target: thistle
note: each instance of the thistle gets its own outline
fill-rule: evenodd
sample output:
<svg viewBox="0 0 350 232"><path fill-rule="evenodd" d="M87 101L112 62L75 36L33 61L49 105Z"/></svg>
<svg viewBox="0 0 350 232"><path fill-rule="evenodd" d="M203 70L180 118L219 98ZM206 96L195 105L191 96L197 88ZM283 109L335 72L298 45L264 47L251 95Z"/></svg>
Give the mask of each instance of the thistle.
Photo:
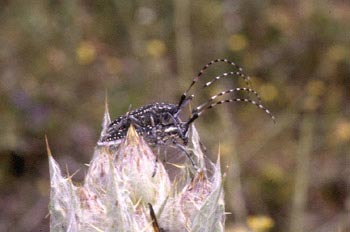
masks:
<svg viewBox="0 0 350 232"><path fill-rule="evenodd" d="M163 162L157 161L160 154L155 153L141 136L139 136L132 125L129 129L127 135L118 146L105 145L96 147L85 178L84 182L79 185L73 183L70 176L63 176L59 166L52 156L48 146L49 165L51 182L50 211L50 231L67 231L74 232L79 231L90 232L111 231L132 232L136 231L153 232L175 232L179 231L206 232L215 232L224 231L224 207L222 181L219 159L215 164L208 160L201 151L198 134L193 124L190 133L190 141L187 147L198 165L196 169L190 164L172 164L178 171L170 173ZM102 135L110 121L107 106L104 117Z"/></svg>

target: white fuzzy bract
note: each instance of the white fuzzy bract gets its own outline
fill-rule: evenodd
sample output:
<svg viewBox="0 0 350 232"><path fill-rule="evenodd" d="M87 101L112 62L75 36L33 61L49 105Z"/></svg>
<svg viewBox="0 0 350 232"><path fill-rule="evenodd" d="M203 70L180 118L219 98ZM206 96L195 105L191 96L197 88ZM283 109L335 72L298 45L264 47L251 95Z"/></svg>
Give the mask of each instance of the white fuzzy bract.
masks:
<svg viewBox="0 0 350 232"><path fill-rule="evenodd" d="M131 127L126 138L119 145L111 146L97 146L87 172L84 182L79 185L72 184L71 177L63 176L57 163L52 156L48 147L51 183L50 216L50 231L89 232L114 232L118 231L123 232L184 232L188 231L197 232L224 232L224 208L222 178L219 161L215 164L206 159L200 148L198 134L193 126L191 130L189 150L198 164L199 170L195 170L190 166L183 165L175 178L170 178L164 164L157 160L157 156L141 137L137 135L135 129ZM109 118L108 111L105 113L103 127L108 124ZM154 210L155 218L150 215L150 204Z"/></svg>

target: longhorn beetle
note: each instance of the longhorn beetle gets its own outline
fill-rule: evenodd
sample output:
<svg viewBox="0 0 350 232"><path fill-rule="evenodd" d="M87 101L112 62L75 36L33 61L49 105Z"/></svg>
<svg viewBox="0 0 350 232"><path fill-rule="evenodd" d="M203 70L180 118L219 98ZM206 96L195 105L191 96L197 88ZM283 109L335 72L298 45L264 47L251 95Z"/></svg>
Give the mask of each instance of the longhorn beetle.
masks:
<svg viewBox="0 0 350 232"><path fill-rule="evenodd" d="M193 165L196 166L184 147L188 144L189 128L192 123L207 110L224 103L240 102L244 102L252 104L263 110L267 114L268 114L274 122L275 118L269 110L262 105L260 97L256 91L251 88L249 76L245 75L242 68L237 65L233 62L226 59L217 59L209 62L201 69L197 76L193 78L192 82L188 88L181 96L178 104L164 103L152 103L131 111L117 118L111 122L107 129L98 142L98 145L115 145L120 143L123 138L125 138L130 124L133 124L139 135L143 136L147 143L154 146L170 144L172 146L174 145L186 153ZM213 96L209 99L192 110L190 117L186 121L181 120L179 114L184 108L194 97L194 95L189 95L190 90L197 82L208 67L219 62L223 62L234 66L237 70L235 71L223 73L205 84L202 88L206 88L222 78L230 76L235 76L244 79L248 87L228 89ZM253 95L256 99L244 98L231 98L220 100L215 99L226 96L231 93L246 92Z"/></svg>

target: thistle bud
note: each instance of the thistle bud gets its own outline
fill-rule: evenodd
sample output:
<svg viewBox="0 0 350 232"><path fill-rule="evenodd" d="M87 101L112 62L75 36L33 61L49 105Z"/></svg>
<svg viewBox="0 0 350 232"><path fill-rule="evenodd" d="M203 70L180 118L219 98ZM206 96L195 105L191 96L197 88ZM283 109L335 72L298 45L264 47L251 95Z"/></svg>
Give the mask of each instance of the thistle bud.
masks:
<svg viewBox="0 0 350 232"><path fill-rule="evenodd" d="M198 170L194 170L192 166L178 165L180 169L175 178L170 178L169 173L164 164L158 160L157 156L135 129L131 126L125 139L115 146L108 145L96 147L84 181L78 186L73 183L70 176L63 176L57 163L53 158L49 148L48 149L51 182L50 211L50 231L69 231L73 232L80 231L88 232L105 231L142 231L149 232L165 231L174 232L181 231L215 232L224 231L224 207L222 181L219 159L215 165L205 157L200 149L198 133L192 125L188 149L193 155L198 165ZM102 136L109 119L108 110L106 112L103 124Z"/></svg>

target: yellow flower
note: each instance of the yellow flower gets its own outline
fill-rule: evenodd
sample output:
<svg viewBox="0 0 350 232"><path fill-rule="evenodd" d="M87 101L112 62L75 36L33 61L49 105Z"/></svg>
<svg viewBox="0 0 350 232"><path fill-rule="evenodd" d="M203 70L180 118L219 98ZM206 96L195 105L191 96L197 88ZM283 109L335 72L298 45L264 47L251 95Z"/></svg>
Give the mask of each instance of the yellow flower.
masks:
<svg viewBox="0 0 350 232"><path fill-rule="evenodd" d="M344 141L350 140L350 122L348 121L343 120L343 121L338 122L336 126L335 131L336 136L339 140Z"/></svg>
<svg viewBox="0 0 350 232"><path fill-rule="evenodd" d="M255 232L263 232L268 231L274 226L274 222L273 219L267 216L261 215L257 216L249 216L247 219L247 223L251 230Z"/></svg>
<svg viewBox="0 0 350 232"><path fill-rule="evenodd" d="M327 55L328 59L332 60L336 62L340 61L345 59L349 51L345 46L339 45L335 45L331 47L330 47L327 53Z"/></svg>
<svg viewBox="0 0 350 232"><path fill-rule="evenodd" d="M230 36L228 40L228 48L232 51L239 51L243 50L247 47L248 43L248 42L245 36L241 34L237 34Z"/></svg>
<svg viewBox="0 0 350 232"><path fill-rule="evenodd" d="M87 41L82 41L76 50L76 55L78 63L82 65L86 65L91 63L95 60L96 56L96 50L92 43Z"/></svg>
<svg viewBox="0 0 350 232"><path fill-rule="evenodd" d="M313 80L308 83L307 88L308 94L312 96L319 96L323 94L325 90L325 85L323 81L317 80Z"/></svg>
<svg viewBox="0 0 350 232"><path fill-rule="evenodd" d="M147 41L146 48L147 52L150 56L158 58L164 55L166 51L166 46L164 42L160 40L155 39L153 40Z"/></svg>
<svg viewBox="0 0 350 232"><path fill-rule="evenodd" d="M278 95L278 91L276 87L274 85L270 84L264 84L266 85L262 85L259 90L260 90L261 96L262 96L264 101L270 101L274 100L277 96Z"/></svg>

